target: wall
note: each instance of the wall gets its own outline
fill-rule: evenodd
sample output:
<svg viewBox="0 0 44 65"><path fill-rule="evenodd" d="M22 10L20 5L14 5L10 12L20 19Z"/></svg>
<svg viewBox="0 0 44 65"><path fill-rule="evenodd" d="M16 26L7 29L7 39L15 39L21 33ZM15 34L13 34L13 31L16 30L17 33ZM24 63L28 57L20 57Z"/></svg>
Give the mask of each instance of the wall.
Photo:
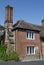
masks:
<svg viewBox="0 0 44 65"><path fill-rule="evenodd" d="M21 31L23 30L20 31L16 30L15 32L14 30L15 36L16 40L15 38L16 44L16 52L22 56L25 56L26 54L26 48L29 44L30 47L30 45L34 45L36 49L36 54L40 54L41 52L41 45L40 38L40 34L37 32L35 32L35 40L27 40L26 37L26 31Z"/></svg>

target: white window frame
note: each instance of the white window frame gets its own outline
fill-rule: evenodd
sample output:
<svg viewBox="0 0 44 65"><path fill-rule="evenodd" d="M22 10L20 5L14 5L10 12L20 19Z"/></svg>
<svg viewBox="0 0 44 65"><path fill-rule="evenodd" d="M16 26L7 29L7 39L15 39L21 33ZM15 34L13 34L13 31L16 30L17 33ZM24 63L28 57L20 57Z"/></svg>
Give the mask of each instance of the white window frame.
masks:
<svg viewBox="0 0 44 65"><path fill-rule="evenodd" d="M26 55L30 55L35 55L35 46L27 46L26 49ZM34 47L34 53L30 53L29 51L29 54L27 52L27 47L30 47L28 48L33 47Z"/></svg>
<svg viewBox="0 0 44 65"><path fill-rule="evenodd" d="M26 39L31 40L35 40L35 32L33 31L27 31L26 38ZM32 39L32 35L33 33L33 37ZM31 34L30 35L30 33L31 33Z"/></svg>

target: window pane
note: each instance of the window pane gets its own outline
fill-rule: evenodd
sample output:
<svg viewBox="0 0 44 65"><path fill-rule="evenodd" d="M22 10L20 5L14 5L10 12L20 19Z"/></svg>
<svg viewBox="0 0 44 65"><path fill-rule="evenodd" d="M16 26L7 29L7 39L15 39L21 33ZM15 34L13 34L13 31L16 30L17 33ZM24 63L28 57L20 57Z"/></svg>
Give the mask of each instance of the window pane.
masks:
<svg viewBox="0 0 44 65"><path fill-rule="evenodd" d="M29 53L32 54L34 53L34 46L31 46L30 49L31 52Z"/></svg>
<svg viewBox="0 0 44 65"><path fill-rule="evenodd" d="M27 54L31 53L28 51L30 51L29 47L30 48L28 45L27 50Z"/></svg>
<svg viewBox="0 0 44 65"><path fill-rule="evenodd" d="M31 32L29 32L29 38L31 38Z"/></svg>
<svg viewBox="0 0 44 65"><path fill-rule="evenodd" d="M27 39L28 37L28 31L27 33Z"/></svg>
<svg viewBox="0 0 44 65"><path fill-rule="evenodd" d="M33 31L32 33L32 40L33 38Z"/></svg>

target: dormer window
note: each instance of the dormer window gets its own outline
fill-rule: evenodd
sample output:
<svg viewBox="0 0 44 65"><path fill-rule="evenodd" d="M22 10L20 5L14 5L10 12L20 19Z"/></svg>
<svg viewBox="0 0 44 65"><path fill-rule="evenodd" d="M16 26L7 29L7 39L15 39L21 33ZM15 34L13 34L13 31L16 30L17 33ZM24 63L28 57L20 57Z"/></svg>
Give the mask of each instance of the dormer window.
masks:
<svg viewBox="0 0 44 65"><path fill-rule="evenodd" d="M35 38L35 33L32 31L27 31L27 39L32 40L36 39Z"/></svg>

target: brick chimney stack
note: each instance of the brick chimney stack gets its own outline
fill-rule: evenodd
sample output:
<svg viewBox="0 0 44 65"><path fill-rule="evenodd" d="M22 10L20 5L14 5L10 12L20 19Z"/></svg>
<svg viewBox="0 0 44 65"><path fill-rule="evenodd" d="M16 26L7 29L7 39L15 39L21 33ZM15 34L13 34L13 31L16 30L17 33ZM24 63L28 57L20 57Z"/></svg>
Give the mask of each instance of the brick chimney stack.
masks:
<svg viewBox="0 0 44 65"><path fill-rule="evenodd" d="M11 33L12 31L11 30L13 26L13 7L12 7L8 5L8 6L5 7L5 20L4 24L5 30L5 43L8 43L8 38L9 40L8 36L9 38L8 29Z"/></svg>
<svg viewBox="0 0 44 65"><path fill-rule="evenodd" d="M12 7L8 5L8 6L5 7L5 22L9 21L7 22L13 22L13 7Z"/></svg>
<svg viewBox="0 0 44 65"><path fill-rule="evenodd" d="M42 25L44 28L44 18L42 21Z"/></svg>

